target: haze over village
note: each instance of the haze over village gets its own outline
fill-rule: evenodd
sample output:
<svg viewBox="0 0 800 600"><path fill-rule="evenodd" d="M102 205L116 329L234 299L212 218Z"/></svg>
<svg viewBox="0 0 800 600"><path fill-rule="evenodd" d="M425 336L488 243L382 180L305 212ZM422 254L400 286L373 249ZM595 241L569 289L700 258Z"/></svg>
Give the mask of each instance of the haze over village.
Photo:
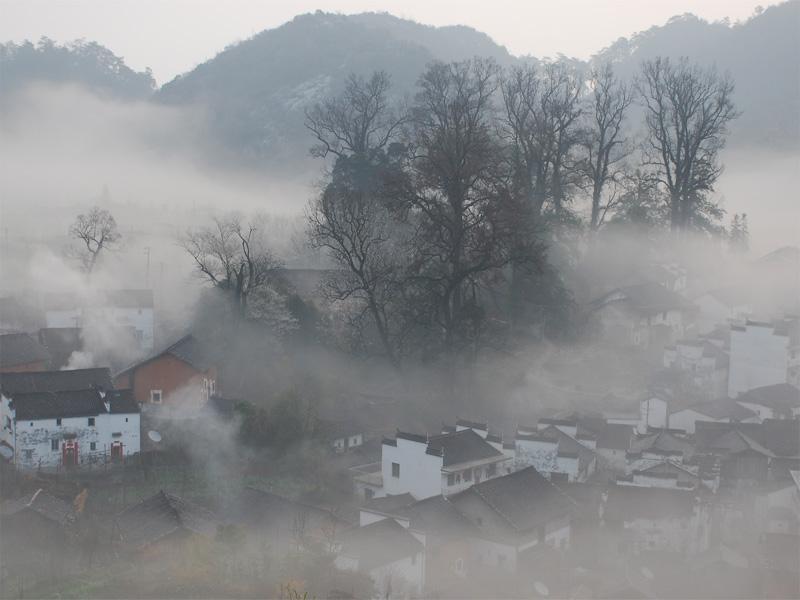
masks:
<svg viewBox="0 0 800 600"><path fill-rule="evenodd" d="M384 13L309 12L230 44L210 59L164 83L93 39L4 39L0 53L0 598L800 598L800 0L789 0L732 21L683 14L600 47L590 58L514 56L497 40L467 25L432 26Z"/></svg>

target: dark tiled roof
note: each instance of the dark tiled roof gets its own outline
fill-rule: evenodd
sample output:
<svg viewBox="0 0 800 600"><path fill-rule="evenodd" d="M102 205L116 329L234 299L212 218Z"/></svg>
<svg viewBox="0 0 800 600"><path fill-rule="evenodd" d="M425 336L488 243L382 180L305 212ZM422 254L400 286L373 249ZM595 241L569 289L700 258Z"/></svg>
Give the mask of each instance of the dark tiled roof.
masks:
<svg viewBox="0 0 800 600"><path fill-rule="evenodd" d="M25 333L11 333L0 335L0 367L9 367L40 362L45 362L49 357L47 350Z"/></svg>
<svg viewBox="0 0 800 600"><path fill-rule="evenodd" d="M379 498L375 498L366 503L363 508L369 510L380 512L386 514L397 514L397 509L407 506L416 502L416 499L409 493L394 495L389 495Z"/></svg>
<svg viewBox="0 0 800 600"><path fill-rule="evenodd" d="M680 439L673 435L665 431L659 431L647 435L632 442L629 452L631 454L639 454L645 451L657 452L674 453L680 452L686 458L690 457L693 452L693 447L690 443Z"/></svg>
<svg viewBox="0 0 800 600"><path fill-rule="evenodd" d="M770 457L774 457L773 453L749 436L739 431L733 430L725 433L719 437L704 449L717 453L721 452L734 454L747 450L752 450L760 454Z"/></svg>
<svg viewBox="0 0 800 600"><path fill-rule="evenodd" d="M646 316L667 310L676 309L695 308L696 306L677 293L665 288L654 281L640 284L621 287L593 301L592 304L596 309L609 303L608 299L619 292L625 300L615 300L610 303L623 303L626 308L640 315Z"/></svg>
<svg viewBox="0 0 800 600"><path fill-rule="evenodd" d="M225 521L255 529L268 530L284 536L292 536L294 527L301 517L305 528L305 533L312 533L323 523L333 519L339 531L353 524L344 518L334 515L331 511L294 501L272 493L249 487L245 487L233 501L219 512L219 516Z"/></svg>
<svg viewBox="0 0 800 600"><path fill-rule="evenodd" d="M119 375L138 368L146 363L165 355L173 356L185 362L196 369L201 372L206 372L217 363L213 358L205 345L190 334L181 339L160 351L130 365L115 375Z"/></svg>
<svg viewBox="0 0 800 600"><path fill-rule="evenodd" d="M424 550L423 544L393 519L387 518L362 527L352 528L342 533L337 540L341 543L343 554L357 557L359 561L359 570L366 572L420 552Z"/></svg>
<svg viewBox="0 0 800 600"><path fill-rule="evenodd" d="M73 328L41 328L38 335L39 343L45 347L51 356L48 365L48 369L59 369L68 364L70 356L75 352L83 350L82 328L71 327Z"/></svg>
<svg viewBox="0 0 800 600"><path fill-rule="evenodd" d="M94 416L106 413L106 407L98 391L94 389L87 390L73 390L58 392L38 392L12 395L11 407L15 412L17 421L44 419Z"/></svg>
<svg viewBox="0 0 800 600"><path fill-rule="evenodd" d="M130 289L128 290L101 290L89 291L83 297L73 293L49 293L44 296L45 311L58 310L69 310L81 307L104 307L127 308L150 308L154 306L152 289Z"/></svg>
<svg viewBox="0 0 800 600"><path fill-rule="evenodd" d="M54 392L95 388L107 390L115 389L110 373L109 368L95 368L91 369L82 369L58 371L27 372L17 373L0 373L0 390L6 393Z"/></svg>
<svg viewBox="0 0 800 600"><path fill-rule="evenodd" d="M603 448L613 450L619 450L628 451L634 436L634 431L632 425L622 424L608 423L599 435L596 444L597 448Z"/></svg>
<svg viewBox="0 0 800 600"><path fill-rule="evenodd" d="M131 414L140 413L140 409L138 404L134 399L132 390L126 389L112 392L108 394L106 399L109 401L110 410L108 411L112 414Z"/></svg>
<svg viewBox="0 0 800 600"><path fill-rule="evenodd" d="M473 429L476 429L484 431L488 431L488 424L475 421L466 420L466 419L457 418L456 425Z"/></svg>
<svg viewBox="0 0 800 600"><path fill-rule="evenodd" d="M420 531L437 536L443 541L460 537L474 531L475 527L456 507L443 496L439 495L428 498L394 510L391 514L409 519L409 527L416 531Z"/></svg>
<svg viewBox="0 0 800 600"><path fill-rule="evenodd" d="M27 510L31 511L59 525L71 522L73 518L73 509L72 505L49 494L40 489L31 493L3 507L0 513L4 517L10 516Z"/></svg>
<svg viewBox="0 0 800 600"><path fill-rule="evenodd" d="M800 420L794 419L767 419L762 423L721 423L698 421L696 425L695 438L698 450L705 450L713 447L722 436L733 431L738 431L779 457L800 457Z"/></svg>
<svg viewBox="0 0 800 600"><path fill-rule="evenodd" d="M707 294L720 302L730 309L741 305L746 304L750 301L750 294L748 290L744 288L735 286L725 287L709 291Z"/></svg>
<svg viewBox="0 0 800 600"><path fill-rule="evenodd" d="M613 485L609 488L608 495L604 510L603 517L607 522L621 523L636 518L647 518L652 519L688 517L692 515L696 499L695 493L690 491L632 486Z"/></svg>
<svg viewBox="0 0 800 600"><path fill-rule="evenodd" d="M515 532L524 532L541 524L574 511L577 507L574 501L543 476L533 467L528 467L514 473L479 483L448 498L457 507L471 495L481 498L490 509L500 515Z"/></svg>
<svg viewBox="0 0 800 600"><path fill-rule="evenodd" d="M788 412L794 409L800 408L800 390L788 383L781 383L753 389L740 394L735 400L739 402L743 402L752 403L771 408L781 412Z"/></svg>
<svg viewBox="0 0 800 600"><path fill-rule="evenodd" d="M325 422L319 423L320 431L323 438L327 440L332 441L364 433L367 430L357 417L340 420L332 420Z"/></svg>
<svg viewBox="0 0 800 600"><path fill-rule="evenodd" d="M430 437L428 441L428 449L443 453L443 466L447 467L458 464L495 458L502 458L503 454L492 446L470 428L459 432Z"/></svg>
<svg viewBox="0 0 800 600"><path fill-rule="evenodd" d="M203 507L171 494L161 491L153 496L117 514L114 518L123 540L128 548L137 548L145 544L152 544L182 529L209 538L215 537L220 522L215 515Z"/></svg>

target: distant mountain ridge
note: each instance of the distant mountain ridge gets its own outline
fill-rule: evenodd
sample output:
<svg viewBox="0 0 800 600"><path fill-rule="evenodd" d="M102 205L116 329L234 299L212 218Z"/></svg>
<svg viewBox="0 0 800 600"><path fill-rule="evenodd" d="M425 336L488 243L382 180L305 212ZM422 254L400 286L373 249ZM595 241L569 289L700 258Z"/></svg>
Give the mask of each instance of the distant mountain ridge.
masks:
<svg viewBox="0 0 800 600"><path fill-rule="evenodd" d="M76 69L53 52L51 62L37 64L30 45L3 44L1 65L3 82L0 96L7 95L30 80L74 81L114 92L115 96L126 100L148 98L160 105L201 109L213 158L299 174L309 169L308 149L313 140L304 126L305 109L340 89L349 73L366 74L382 69L391 75L397 98L414 94L417 78L431 60L465 60L476 55L493 58L504 67L535 57L515 58L485 34L466 26L430 27L379 12L348 16L319 12L299 16L278 28L263 31L249 39L230 46L213 58L153 91L152 74L131 72L120 58L95 43L84 45L90 51L84 67ZM612 61L621 76L633 77L642 60L659 55L675 57L686 56L704 66L714 64L722 71L730 71L736 83L735 102L743 115L732 127L730 146L765 145L800 150L800 0L793 0L766 10L742 24L731 27L721 23L709 23L691 15L672 18L667 24L617 41L593 57L596 64ZM589 64L571 61L588 70Z"/></svg>

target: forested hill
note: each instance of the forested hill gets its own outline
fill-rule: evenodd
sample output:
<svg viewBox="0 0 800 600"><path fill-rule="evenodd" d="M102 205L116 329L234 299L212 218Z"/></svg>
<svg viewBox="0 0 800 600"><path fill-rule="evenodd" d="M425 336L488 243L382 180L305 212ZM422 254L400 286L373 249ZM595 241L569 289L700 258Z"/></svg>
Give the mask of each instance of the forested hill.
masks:
<svg viewBox="0 0 800 600"><path fill-rule="evenodd" d="M724 23L709 23L691 15L676 16L663 26L655 27L626 39L622 38L595 56L597 62L615 62L617 73L628 78L637 71L642 60L660 56L673 58L686 57L702 65L715 65L720 72L729 71L735 83L734 101L742 114L732 127L730 146L765 145L798 151L800 144L800 17L800 0L791 0L780 5L771 7L744 23L731 26Z"/></svg>
<svg viewBox="0 0 800 600"><path fill-rule="evenodd" d="M32 81L43 81L55 83L74 83L82 85L96 92L116 98L128 100L145 99L150 98L157 86L151 72L137 72L126 66L123 59L114 55L112 51L96 43L81 40L58 46L53 40L43 38L35 45L28 40L18 45L12 42L0 44L0 72L2 83L0 98L4 99L24 85Z"/></svg>
<svg viewBox="0 0 800 600"><path fill-rule="evenodd" d="M30 43L1 45L2 84L0 96L5 97L26 82L38 79L60 82L73 81L122 99L151 98L155 103L201 108L216 160L222 154L235 163L251 160L257 164L299 174L308 169L311 138L304 126L304 110L340 88L348 74L368 74L379 69L391 74L395 96L413 95L416 81L431 59L462 60L476 55L494 57L503 67L520 61L484 34L465 26L434 28L385 14L367 13L350 17L319 12L300 16L276 29L266 30L245 41L231 45L212 59L157 89L150 73L137 73L126 67L123 60L96 43L78 42L60 47L45 39L36 46ZM742 24L710 23L689 15L674 18L664 25L617 41L594 56L597 62L614 61L618 73L629 78L637 71L642 60L656 56L687 57L705 66L716 64L720 71L730 71L736 85L734 100L742 115L733 125L729 146L766 145L797 150L800 145L800 41L797 26L800 19L800 0L794 0L766 10ZM587 70L588 65L573 61Z"/></svg>
<svg viewBox="0 0 800 600"><path fill-rule="evenodd" d="M353 16L318 13L303 15L276 29L262 32L251 39L230 47L211 60L163 86L156 96L156 101L171 104L199 104L209 109L209 127L223 147L282 164L282 169L296 164L308 153L309 137L304 124L304 109L340 89L349 74L369 74L376 70L384 70L392 76L394 94L401 96L412 92L417 79L429 62L437 58L445 60L464 60L477 55L494 57L500 64L510 64L514 59L486 35L466 27L434 28L383 14L370 13Z"/></svg>

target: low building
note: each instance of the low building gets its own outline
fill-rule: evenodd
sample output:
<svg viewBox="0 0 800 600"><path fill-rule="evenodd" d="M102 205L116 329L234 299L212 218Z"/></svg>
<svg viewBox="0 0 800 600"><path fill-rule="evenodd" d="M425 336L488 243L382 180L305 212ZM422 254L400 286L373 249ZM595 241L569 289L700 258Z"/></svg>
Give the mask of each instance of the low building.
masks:
<svg viewBox="0 0 800 600"><path fill-rule="evenodd" d="M205 345L191 335L187 335L164 349L127 367L113 377L117 389L130 389L135 400L142 406L143 411L153 411L157 416L173 417L194 417L209 398L217 393L217 365Z"/></svg>
<svg viewBox="0 0 800 600"><path fill-rule="evenodd" d="M728 370L729 360L727 354L716 345L706 340L680 340L674 345L665 347L664 352L663 364L665 368L680 373L709 399L727 397Z"/></svg>
<svg viewBox="0 0 800 600"><path fill-rule="evenodd" d="M788 382L790 337L788 330L770 323L763 323L748 320L743 326L731 326L729 375L728 380L728 396L735 398L741 393L766 386Z"/></svg>
<svg viewBox="0 0 800 600"><path fill-rule="evenodd" d="M129 552L143 550L154 545L181 546L185 544L195 535L214 540L221 523L213 513L199 505L169 493L161 491L149 498L115 515L113 521L115 534L114 541L122 550Z"/></svg>
<svg viewBox="0 0 800 600"><path fill-rule="evenodd" d="M382 449L380 489L374 489L374 496L396 495L408 492L419 500L442 494L449 495L467 488L476 483L502 475L500 467L509 459L470 428L457 432L429 437L398 431L395 439L384 439Z"/></svg>
<svg viewBox="0 0 800 600"><path fill-rule="evenodd" d="M2 392L0 404L0 418L3 422L0 439L13 450L13 462L22 470L31 471L39 469L50 471L61 468L84 467L121 460L140 451L140 415L138 406L127 393L114 390L83 389L66 391L18 393Z"/></svg>
<svg viewBox="0 0 800 600"><path fill-rule="evenodd" d="M72 293L47 293L44 298L46 328L76 328L103 326L133 326L142 348L149 349L154 347L154 307L152 290L146 289L112 290L87 290L80 294Z"/></svg>
<svg viewBox="0 0 800 600"><path fill-rule="evenodd" d="M26 333L11 333L0 335L0 373L34 371L44 371L49 357L47 350L34 340Z"/></svg>

